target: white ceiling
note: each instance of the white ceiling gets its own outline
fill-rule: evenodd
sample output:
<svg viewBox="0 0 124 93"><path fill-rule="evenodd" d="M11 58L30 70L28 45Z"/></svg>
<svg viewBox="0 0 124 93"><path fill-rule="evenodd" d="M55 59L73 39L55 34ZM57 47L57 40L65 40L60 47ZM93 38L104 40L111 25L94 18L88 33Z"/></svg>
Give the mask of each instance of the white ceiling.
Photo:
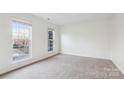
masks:
<svg viewBox="0 0 124 93"><path fill-rule="evenodd" d="M33 15L38 16L46 20L49 18L51 19L49 21L55 24L60 25L65 25L77 23L88 20L95 20L106 19L111 18L112 14L106 13L33 13Z"/></svg>

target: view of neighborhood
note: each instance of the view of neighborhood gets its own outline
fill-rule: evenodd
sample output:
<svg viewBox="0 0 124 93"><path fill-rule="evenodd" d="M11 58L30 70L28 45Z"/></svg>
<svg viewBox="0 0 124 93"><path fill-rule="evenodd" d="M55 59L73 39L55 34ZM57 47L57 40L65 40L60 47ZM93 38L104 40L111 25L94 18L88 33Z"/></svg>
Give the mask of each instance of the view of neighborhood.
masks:
<svg viewBox="0 0 124 93"><path fill-rule="evenodd" d="M15 21L13 21L13 60L15 61L27 58L30 56L30 51L31 43L30 45L31 41L31 33L30 35L31 31L31 26L27 24Z"/></svg>

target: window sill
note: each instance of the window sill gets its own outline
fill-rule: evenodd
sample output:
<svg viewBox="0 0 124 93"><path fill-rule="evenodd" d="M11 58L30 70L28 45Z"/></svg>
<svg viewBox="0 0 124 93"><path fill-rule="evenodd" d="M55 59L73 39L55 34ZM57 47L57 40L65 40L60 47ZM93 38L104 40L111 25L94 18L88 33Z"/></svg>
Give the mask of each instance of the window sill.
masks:
<svg viewBox="0 0 124 93"><path fill-rule="evenodd" d="M48 51L48 53L53 53L53 51Z"/></svg>
<svg viewBox="0 0 124 93"><path fill-rule="evenodd" d="M23 62L27 61L33 57L29 57L24 59L18 60L16 60L12 62L12 64L17 63Z"/></svg>

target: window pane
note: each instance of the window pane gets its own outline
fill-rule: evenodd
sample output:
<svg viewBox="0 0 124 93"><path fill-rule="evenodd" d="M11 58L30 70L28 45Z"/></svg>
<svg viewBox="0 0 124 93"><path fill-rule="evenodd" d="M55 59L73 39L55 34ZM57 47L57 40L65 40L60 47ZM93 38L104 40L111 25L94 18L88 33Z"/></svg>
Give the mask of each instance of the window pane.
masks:
<svg viewBox="0 0 124 93"><path fill-rule="evenodd" d="M31 48L30 50L31 46L31 30L32 26L28 24L16 21L12 21L12 31L13 45L13 60L15 61L23 59L30 57L31 53L30 55L31 51L30 53Z"/></svg>
<svg viewBox="0 0 124 93"><path fill-rule="evenodd" d="M49 31L49 39L53 39L53 32L51 31Z"/></svg>
<svg viewBox="0 0 124 93"><path fill-rule="evenodd" d="M53 51L54 42L55 34L54 36L55 32L53 30L51 31L52 30L48 31L48 51Z"/></svg>

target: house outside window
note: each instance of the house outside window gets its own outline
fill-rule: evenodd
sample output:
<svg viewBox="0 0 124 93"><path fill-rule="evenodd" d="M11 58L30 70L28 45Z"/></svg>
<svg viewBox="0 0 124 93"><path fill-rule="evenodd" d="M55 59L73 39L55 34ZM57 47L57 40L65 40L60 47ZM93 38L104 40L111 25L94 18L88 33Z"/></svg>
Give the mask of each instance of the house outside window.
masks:
<svg viewBox="0 0 124 93"><path fill-rule="evenodd" d="M31 24L26 23L24 22L13 20L12 21L12 33L13 47L13 61L17 61L24 60L31 57L31 45L32 39L31 41L32 35L32 28Z"/></svg>

